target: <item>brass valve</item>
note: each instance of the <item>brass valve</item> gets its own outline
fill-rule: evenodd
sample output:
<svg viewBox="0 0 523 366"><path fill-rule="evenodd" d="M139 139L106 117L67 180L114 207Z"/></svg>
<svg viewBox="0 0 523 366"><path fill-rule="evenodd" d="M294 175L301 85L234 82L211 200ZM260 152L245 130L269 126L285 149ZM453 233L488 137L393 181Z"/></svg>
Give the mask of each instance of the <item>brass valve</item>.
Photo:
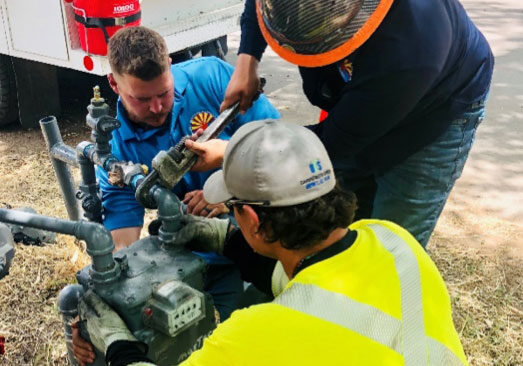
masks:
<svg viewBox="0 0 523 366"><path fill-rule="evenodd" d="M91 104L98 106L102 105L105 101L104 98L101 97L100 87L97 85L93 87L93 97L91 100Z"/></svg>

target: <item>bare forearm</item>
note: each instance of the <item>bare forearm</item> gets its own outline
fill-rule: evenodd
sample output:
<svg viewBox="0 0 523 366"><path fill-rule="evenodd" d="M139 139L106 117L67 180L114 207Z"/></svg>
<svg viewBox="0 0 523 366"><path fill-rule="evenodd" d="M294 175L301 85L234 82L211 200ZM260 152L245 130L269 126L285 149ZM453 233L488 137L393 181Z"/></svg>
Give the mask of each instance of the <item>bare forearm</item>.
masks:
<svg viewBox="0 0 523 366"><path fill-rule="evenodd" d="M114 252L127 247L139 239L141 230L141 227L126 227L128 228L123 228L112 230L111 233L115 247Z"/></svg>

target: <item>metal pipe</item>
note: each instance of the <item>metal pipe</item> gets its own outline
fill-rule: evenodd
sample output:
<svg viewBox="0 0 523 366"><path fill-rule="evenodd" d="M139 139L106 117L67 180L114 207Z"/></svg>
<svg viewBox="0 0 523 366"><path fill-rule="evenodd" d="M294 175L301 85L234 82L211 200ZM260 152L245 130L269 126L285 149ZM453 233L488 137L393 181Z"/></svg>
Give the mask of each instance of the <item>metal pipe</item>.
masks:
<svg viewBox="0 0 523 366"><path fill-rule="evenodd" d="M5 209L0 208L0 221L8 223L36 228L70 235L75 235L77 230L76 226L81 222L78 221L72 221L49 217L37 214L34 214L22 211Z"/></svg>
<svg viewBox="0 0 523 366"><path fill-rule="evenodd" d="M171 191L156 184L151 190L155 201L158 203L158 218L163 222L159 231L159 238L161 242L168 246L176 244L175 237L176 233L181 229L181 218L183 214L180 201L176 195Z"/></svg>
<svg viewBox="0 0 523 366"><path fill-rule="evenodd" d="M78 154L78 161L80 166L81 176L81 181L79 185L79 194L81 197L82 203L82 207L84 211L84 215L89 221L102 223L102 204L99 196L98 183L97 185L94 163L81 154Z"/></svg>
<svg viewBox="0 0 523 366"><path fill-rule="evenodd" d="M111 151L110 141L112 137L112 131L120 127L121 123L115 118L109 116L109 107L105 102L104 98L100 97L100 90L98 86L93 87L94 95L89 106L87 107L88 111L86 118L86 122L89 127L91 127L91 140L95 142L94 151L94 155L88 157L98 165L102 166L107 172L111 169L107 164L112 161L118 161L112 154Z"/></svg>
<svg viewBox="0 0 523 366"><path fill-rule="evenodd" d="M14 257L15 252L15 248L13 236L10 229L7 225L0 223L0 279L8 275L11 262Z"/></svg>
<svg viewBox="0 0 523 366"><path fill-rule="evenodd" d="M85 240L88 254L92 257L92 270L91 277L95 285L101 285L112 282L117 279L120 273L119 267L114 260L112 253L114 246L110 232L101 224L85 221L70 221L21 211L5 209L0 209L0 221L3 222L36 228L74 236L79 239Z"/></svg>
<svg viewBox="0 0 523 366"><path fill-rule="evenodd" d="M96 175L94 165L90 160L83 156L78 156L79 165L81 171L82 183L87 185L96 184Z"/></svg>
<svg viewBox="0 0 523 366"><path fill-rule="evenodd" d="M78 168L79 164L76 158L76 153L75 149L69 146L64 143L56 143L50 151L50 155L54 158Z"/></svg>
<svg viewBox="0 0 523 366"><path fill-rule="evenodd" d="M72 341L72 333L71 324L75 319L78 314L78 310L77 309L79 300L84 293L83 286L76 284L72 285L68 285L61 290L58 297L58 310L62 316L62 321L64 328L64 333L69 363L72 366L79 366L74 356Z"/></svg>
<svg viewBox="0 0 523 366"><path fill-rule="evenodd" d="M113 165L120 161L110 152L101 154L98 148L98 144L93 143L84 141L77 145L76 151L79 156L83 156L106 171L108 172L112 171Z"/></svg>
<svg viewBox="0 0 523 366"><path fill-rule="evenodd" d="M79 206L75 196L75 190L73 180L67 164L53 155L53 148L58 144L60 153L56 152L56 154L65 158L69 157L69 151L63 148L64 144L59 130L56 118L53 116L49 116L41 119L40 124L48 150L50 154L50 159L54 169L65 203L69 218L72 220L79 220L81 215Z"/></svg>

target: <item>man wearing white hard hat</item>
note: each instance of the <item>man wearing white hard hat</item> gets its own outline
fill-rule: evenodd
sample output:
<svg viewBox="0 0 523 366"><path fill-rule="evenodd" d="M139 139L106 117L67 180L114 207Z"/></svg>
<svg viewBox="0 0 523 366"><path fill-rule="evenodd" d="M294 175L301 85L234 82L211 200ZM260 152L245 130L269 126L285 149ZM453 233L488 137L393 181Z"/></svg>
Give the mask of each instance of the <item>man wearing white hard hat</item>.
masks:
<svg viewBox="0 0 523 366"><path fill-rule="evenodd" d="M450 299L444 283L436 267L420 245L406 230L388 221L364 220L351 223L356 207L354 194L337 188L332 164L325 149L315 134L304 127L269 120L243 126L232 137L225 151L222 170L213 174L204 185L205 200L215 203L223 202L233 209L239 230L227 220L187 216L178 237L192 249L219 252L239 263L244 277L263 290L276 293L274 301L235 311L228 320L220 324L199 349L180 365L316 365L467 365L467 361L452 321ZM115 312L93 293L88 292L79 307L94 346L105 352L108 365L153 365L142 352L139 343ZM276 289L274 278L283 278L282 273L288 277L283 289Z"/></svg>

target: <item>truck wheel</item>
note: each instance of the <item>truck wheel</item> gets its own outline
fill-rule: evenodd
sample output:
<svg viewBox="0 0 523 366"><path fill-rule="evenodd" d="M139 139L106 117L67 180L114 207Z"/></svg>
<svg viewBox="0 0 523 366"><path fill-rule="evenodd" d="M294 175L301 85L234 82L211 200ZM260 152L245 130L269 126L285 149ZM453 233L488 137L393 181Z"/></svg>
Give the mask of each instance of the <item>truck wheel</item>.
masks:
<svg viewBox="0 0 523 366"><path fill-rule="evenodd" d="M228 51L227 39L227 35L221 37L208 42L201 46L202 56L214 56L219 58L225 61L225 56Z"/></svg>
<svg viewBox="0 0 523 366"><path fill-rule="evenodd" d="M18 118L18 108L16 84L11 57L4 55L0 55L0 126L8 124L14 121Z"/></svg>

